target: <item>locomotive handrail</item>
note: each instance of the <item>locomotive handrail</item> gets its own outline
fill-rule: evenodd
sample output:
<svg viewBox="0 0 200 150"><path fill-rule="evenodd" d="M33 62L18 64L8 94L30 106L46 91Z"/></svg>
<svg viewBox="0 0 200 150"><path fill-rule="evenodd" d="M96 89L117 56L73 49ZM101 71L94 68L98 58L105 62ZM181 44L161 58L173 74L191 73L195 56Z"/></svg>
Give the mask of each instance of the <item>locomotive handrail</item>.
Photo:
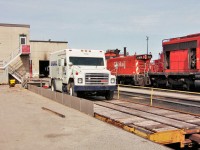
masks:
<svg viewBox="0 0 200 150"><path fill-rule="evenodd" d="M171 67L167 68L166 67L164 64L164 62L155 62L157 63L153 62L151 68L152 66L151 70L150 68L151 72L157 72L161 71L158 69L169 70L170 70L170 72L182 73L182 72L186 73L187 72L192 72L190 71L194 70L195 73L195 70L199 70L197 67L197 65L195 69L189 68L189 65L187 69L185 67L186 65L185 64L189 62L187 61L183 60L185 61L170 61L170 66ZM196 60L196 64L199 64L200 60ZM173 64L173 68L172 66ZM175 67L176 65L176 69Z"/></svg>

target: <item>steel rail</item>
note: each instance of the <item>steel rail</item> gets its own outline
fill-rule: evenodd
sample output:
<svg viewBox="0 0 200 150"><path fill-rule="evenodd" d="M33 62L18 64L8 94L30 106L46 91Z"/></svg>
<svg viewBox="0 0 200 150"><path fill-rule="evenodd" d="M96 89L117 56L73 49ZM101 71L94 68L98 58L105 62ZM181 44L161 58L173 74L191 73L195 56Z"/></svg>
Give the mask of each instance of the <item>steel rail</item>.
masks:
<svg viewBox="0 0 200 150"><path fill-rule="evenodd" d="M120 84L117 86L122 87L128 88L131 89L135 89L135 88L139 89L137 88L142 89L150 90L153 89L155 91L163 92L167 92L165 91L172 93L177 93L182 94L193 95L200 96L200 91L195 92L191 91L178 90L174 90L165 88L160 88L148 87L136 86L126 85Z"/></svg>
<svg viewBox="0 0 200 150"><path fill-rule="evenodd" d="M197 114L184 111L176 110L164 107L156 106L150 106L156 108L163 109L176 112L180 113L185 114L196 116L200 117L200 114ZM134 102L130 100L119 99L122 101L130 102L130 103L142 105L147 106L149 106L149 104L143 104L136 102Z"/></svg>
<svg viewBox="0 0 200 150"><path fill-rule="evenodd" d="M169 96L161 96L153 95L153 101L160 101L170 103L181 105L186 106L200 108L200 101L188 100L180 98L174 98ZM136 96L139 97L146 99L150 99L150 96L152 95L144 93L130 92L120 91L120 95L123 95L131 97L133 96L136 97ZM167 95L167 93L165 94Z"/></svg>

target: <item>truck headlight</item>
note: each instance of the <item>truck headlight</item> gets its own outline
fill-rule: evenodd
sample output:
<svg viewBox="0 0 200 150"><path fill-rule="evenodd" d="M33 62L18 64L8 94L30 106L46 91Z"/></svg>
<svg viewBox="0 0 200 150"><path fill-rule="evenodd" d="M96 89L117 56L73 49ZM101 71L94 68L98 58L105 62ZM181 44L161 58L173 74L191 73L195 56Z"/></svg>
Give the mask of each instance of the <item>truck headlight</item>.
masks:
<svg viewBox="0 0 200 150"><path fill-rule="evenodd" d="M114 84L115 82L115 78L111 78L111 83Z"/></svg>
<svg viewBox="0 0 200 150"><path fill-rule="evenodd" d="M78 83L83 83L83 79L82 78L78 78Z"/></svg>

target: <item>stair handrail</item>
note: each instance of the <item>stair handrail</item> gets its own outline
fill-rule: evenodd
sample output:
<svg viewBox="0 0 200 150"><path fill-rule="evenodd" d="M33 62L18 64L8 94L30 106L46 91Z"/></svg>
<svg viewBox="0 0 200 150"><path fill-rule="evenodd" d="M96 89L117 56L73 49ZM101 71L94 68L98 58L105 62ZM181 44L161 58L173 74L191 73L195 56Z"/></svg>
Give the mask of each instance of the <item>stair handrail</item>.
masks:
<svg viewBox="0 0 200 150"><path fill-rule="evenodd" d="M0 67L1 69L5 69L16 57L22 53L22 51L20 47L19 46L16 50L12 51L8 57L3 60L0 61L0 65L3 65L1 66Z"/></svg>
<svg viewBox="0 0 200 150"><path fill-rule="evenodd" d="M13 67L9 65L8 68L8 72L11 74L15 74L13 75L18 76L16 77L22 81L23 75L16 71Z"/></svg>
<svg viewBox="0 0 200 150"><path fill-rule="evenodd" d="M4 61L2 60L0 60L0 68L3 68L3 65Z"/></svg>
<svg viewBox="0 0 200 150"><path fill-rule="evenodd" d="M22 78L22 82L21 83L22 87L27 88L28 88L28 83L30 80L30 78Z"/></svg>
<svg viewBox="0 0 200 150"><path fill-rule="evenodd" d="M24 63L20 60L16 61L14 61L16 62L11 65L10 63L9 67L10 66L16 70L18 70L23 64Z"/></svg>

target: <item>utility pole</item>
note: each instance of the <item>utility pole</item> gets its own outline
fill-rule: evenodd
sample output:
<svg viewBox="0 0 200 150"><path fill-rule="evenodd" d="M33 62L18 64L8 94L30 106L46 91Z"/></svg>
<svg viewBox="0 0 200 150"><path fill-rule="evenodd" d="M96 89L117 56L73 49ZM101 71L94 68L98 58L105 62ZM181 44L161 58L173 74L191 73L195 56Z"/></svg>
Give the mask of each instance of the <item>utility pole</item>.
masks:
<svg viewBox="0 0 200 150"><path fill-rule="evenodd" d="M149 38L150 37L146 36L147 44L147 56L148 54L148 42Z"/></svg>

